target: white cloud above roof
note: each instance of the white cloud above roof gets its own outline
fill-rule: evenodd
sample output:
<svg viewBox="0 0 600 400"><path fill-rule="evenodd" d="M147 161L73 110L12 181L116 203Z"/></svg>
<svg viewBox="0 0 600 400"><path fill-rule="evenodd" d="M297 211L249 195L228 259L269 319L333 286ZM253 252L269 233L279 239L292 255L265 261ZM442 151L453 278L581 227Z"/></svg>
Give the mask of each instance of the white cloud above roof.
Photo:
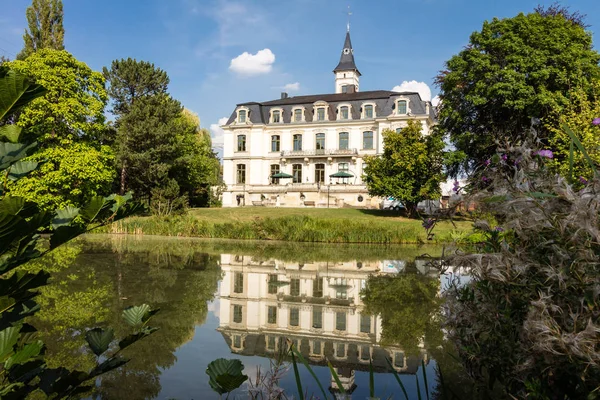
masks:
<svg viewBox="0 0 600 400"><path fill-rule="evenodd" d="M391 91L404 92L418 92L420 95L422 100L427 101L431 101L431 90L429 86L424 82L418 82L415 80L410 81L404 81L399 85L395 86Z"/></svg>
<svg viewBox="0 0 600 400"><path fill-rule="evenodd" d="M294 82L296 83L289 83L285 85L284 85L282 89L288 91L297 91L300 89L300 85L299 82Z"/></svg>
<svg viewBox="0 0 600 400"><path fill-rule="evenodd" d="M266 48L259 51L255 54L252 54L245 52L232 59L230 64L229 69L235 73L242 76L251 76L270 73L272 69L272 66L275 61L275 56L270 49Z"/></svg>
<svg viewBox="0 0 600 400"><path fill-rule="evenodd" d="M436 107L438 106L441 100L439 96L435 96L431 101L433 106Z"/></svg>

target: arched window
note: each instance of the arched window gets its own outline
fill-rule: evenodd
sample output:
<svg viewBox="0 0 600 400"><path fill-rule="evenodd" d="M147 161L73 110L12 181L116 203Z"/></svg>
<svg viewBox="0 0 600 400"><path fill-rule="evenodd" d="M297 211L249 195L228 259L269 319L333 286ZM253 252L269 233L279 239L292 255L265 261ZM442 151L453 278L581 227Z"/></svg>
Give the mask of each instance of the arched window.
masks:
<svg viewBox="0 0 600 400"><path fill-rule="evenodd" d="M238 122L241 123L245 123L246 121L247 114L246 110L239 110L238 113Z"/></svg>
<svg viewBox="0 0 600 400"><path fill-rule="evenodd" d="M325 119L325 109L324 107L320 107L318 108L317 109L317 121L324 121Z"/></svg>
<svg viewBox="0 0 600 400"><path fill-rule="evenodd" d="M295 122L302 122L303 118L302 119L303 110L301 109L294 109L293 116L294 123Z"/></svg>
<svg viewBox="0 0 600 400"><path fill-rule="evenodd" d="M346 150L349 148L349 133L347 132L340 132L339 135L339 149Z"/></svg>
<svg viewBox="0 0 600 400"><path fill-rule="evenodd" d="M364 105L364 118L373 118L373 105L368 104L370 105Z"/></svg>
<svg viewBox="0 0 600 400"><path fill-rule="evenodd" d="M406 100L399 100L397 103L397 114L402 115L408 114L407 113L407 104Z"/></svg>
<svg viewBox="0 0 600 400"><path fill-rule="evenodd" d="M325 134L323 133L317 133L316 136L316 150L324 150L325 148Z"/></svg>
<svg viewBox="0 0 600 400"><path fill-rule="evenodd" d="M276 152L280 151L280 136L278 135L272 135L271 138L271 152Z"/></svg>
<svg viewBox="0 0 600 400"><path fill-rule="evenodd" d="M296 151L301 151L302 149L302 135L300 134L294 134L293 137L293 150Z"/></svg>
<svg viewBox="0 0 600 400"><path fill-rule="evenodd" d="M242 152L246 151L246 135L241 134L243 135L237 135L237 150L238 152Z"/></svg>

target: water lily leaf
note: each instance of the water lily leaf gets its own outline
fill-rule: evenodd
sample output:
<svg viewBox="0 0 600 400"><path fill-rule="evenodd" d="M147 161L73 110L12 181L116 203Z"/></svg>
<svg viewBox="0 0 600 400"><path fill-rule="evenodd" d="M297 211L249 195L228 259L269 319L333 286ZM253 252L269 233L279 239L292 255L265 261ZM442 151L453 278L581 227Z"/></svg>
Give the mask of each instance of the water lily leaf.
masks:
<svg viewBox="0 0 600 400"><path fill-rule="evenodd" d="M73 219L79 215L79 208L68 206L66 208L57 210L56 213L56 217L52 221L52 227L55 229L60 228L58 227L69 225Z"/></svg>
<svg viewBox="0 0 600 400"><path fill-rule="evenodd" d="M134 306L126 308L123 312L123 317L128 324L133 327L136 327L143 324L143 319L146 313L150 312L150 306L146 304L143 304L139 306Z"/></svg>
<svg viewBox="0 0 600 400"><path fill-rule="evenodd" d="M27 156L29 151L37 146L36 142L30 144L16 143L0 142L0 170L5 170L12 165L21 159Z"/></svg>
<svg viewBox="0 0 600 400"><path fill-rule="evenodd" d="M8 355L12 354L14 346L17 342L19 334L19 328L13 326L0 331L0 361L4 361L4 360Z"/></svg>
<svg viewBox="0 0 600 400"><path fill-rule="evenodd" d="M47 90L40 85L36 84L31 81L23 74L14 70L9 70L0 80L0 121L7 115L15 111L29 103L36 98L45 94Z"/></svg>
<svg viewBox="0 0 600 400"><path fill-rule="evenodd" d="M103 196L97 196L92 198L89 202L82 207L79 213L86 223L90 223L96 219L98 215L107 210L112 206L112 202L107 201Z"/></svg>
<svg viewBox="0 0 600 400"><path fill-rule="evenodd" d="M15 181L20 179L26 176L33 171L39 166L39 163L34 161L25 161L21 160L18 161L10 167L9 175L8 176L10 180Z"/></svg>
<svg viewBox="0 0 600 400"><path fill-rule="evenodd" d="M228 359L220 358L211 362L205 371L210 378L209 383L212 389L221 395L232 391L238 388L246 381L248 377L242 373L244 367L241 361L237 359Z"/></svg>
<svg viewBox="0 0 600 400"><path fill-rule="evenodd" d="M86 332L85 338L93 352L98 356L99 356L105 352L114 338L114 330L109 328L105 330L101 328L94 328Z"/></svg>
<svg viewBox="0 0 600 400"><path fill-rule="evenodd" d="M22 364L29 361L33 358L37 357L40 353L44 346L43 342L40 340L35 341L35 342L25 345L22 349L18 351L7 360L5 364L5 369L10 369L12 365L18 364Z"/></svg>
<svg viewBox="0 0 600 400"><path fill-rule="evenodd" d="M144 338L157 331L159 329L155 327L144 327L141 331L127 336L118 343L120 351L140 340Z"/></svg>
<svg viewBox="0 0 600 400"><path fill-rule="evenodd" d="M0 138L4 138L8 140L9 142L13 143L17 143L22 130L22 128L16 125L12 124L13 125L8 125L0 126Z"/></svg>

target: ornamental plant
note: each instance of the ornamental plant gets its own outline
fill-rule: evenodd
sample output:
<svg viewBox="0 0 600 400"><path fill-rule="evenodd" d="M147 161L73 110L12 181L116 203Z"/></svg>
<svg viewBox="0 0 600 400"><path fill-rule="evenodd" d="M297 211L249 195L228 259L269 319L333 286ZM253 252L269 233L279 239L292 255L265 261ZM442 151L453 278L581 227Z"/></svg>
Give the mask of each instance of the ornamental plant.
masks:
<svg viewBox="0 0 600 400"><path fill-rule="evenodd" d="M19 72L0 66L0 172L4 178L0 191L0 305L0 399L22 399L35 392L42 392L49 398L58 399L75 397L89 391L93 386L95 378L128 362L121 354L122 350L154 332L155 328L147 327L148 319L157 312L146 305L128 308L123 313L124 320L131 328L131 333L120 340L116 340L112 329L95 328L87 331L85 335L90 351L96 355L96 362L92 369L85 371L72 371L65 368L49 368L44 360L45 345L38 337L36 329L27 323L27 318L33 316L40 308L35 300L39 288L47 284L50 274L43 270L33 273L26 272L19 266L42 256L91 229L131 215L138 207L131 199L131 195L123 196L93 197L80 208L69 207L57 210L46 210L20 196L14 196L8 189L8 181L17 181L38 168L44 160L25 159L37 149L37 142L22 141L22 128L8 122L7 118L35 99L45 94L46 90ZM40 233L46 233L48 240L42 239Z"/></svg>
<svg viewBox="0 0 600 400"><path fill-rule="evenodd" d="M571 173L565 177L556 174L545 164L554 157L551 149L540 149L534 136L517 145L507 146L480 167L479 178L473 183L472 196L495 221L479 220L474 226L486 239L472 248L459 251L445 261L453 267L465 271L471 278L465 282L456 277L445 294L446 319L445 328L470 375L490 387L499 386L512 398L561 399L599 398L600 393L600 179L596 167L573 132L565 125L564 130L572 139L572 147L586 159L592 174L584 183Z"/></svg>

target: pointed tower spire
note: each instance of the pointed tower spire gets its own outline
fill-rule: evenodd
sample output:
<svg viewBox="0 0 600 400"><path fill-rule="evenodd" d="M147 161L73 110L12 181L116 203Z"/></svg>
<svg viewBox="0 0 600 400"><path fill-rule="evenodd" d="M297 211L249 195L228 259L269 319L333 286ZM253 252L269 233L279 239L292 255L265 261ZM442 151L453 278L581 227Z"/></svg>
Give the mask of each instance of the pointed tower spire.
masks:
<svg viewBox="0 0 600 400"><path fill-rule="evenodd" d="M352 44L351 43L350 34L349 29L346 34L344 45L340 59L339 63L333 71L335 73L343 71L356 71L360 77L361 75L357 68L354 60Z"/></svg>

